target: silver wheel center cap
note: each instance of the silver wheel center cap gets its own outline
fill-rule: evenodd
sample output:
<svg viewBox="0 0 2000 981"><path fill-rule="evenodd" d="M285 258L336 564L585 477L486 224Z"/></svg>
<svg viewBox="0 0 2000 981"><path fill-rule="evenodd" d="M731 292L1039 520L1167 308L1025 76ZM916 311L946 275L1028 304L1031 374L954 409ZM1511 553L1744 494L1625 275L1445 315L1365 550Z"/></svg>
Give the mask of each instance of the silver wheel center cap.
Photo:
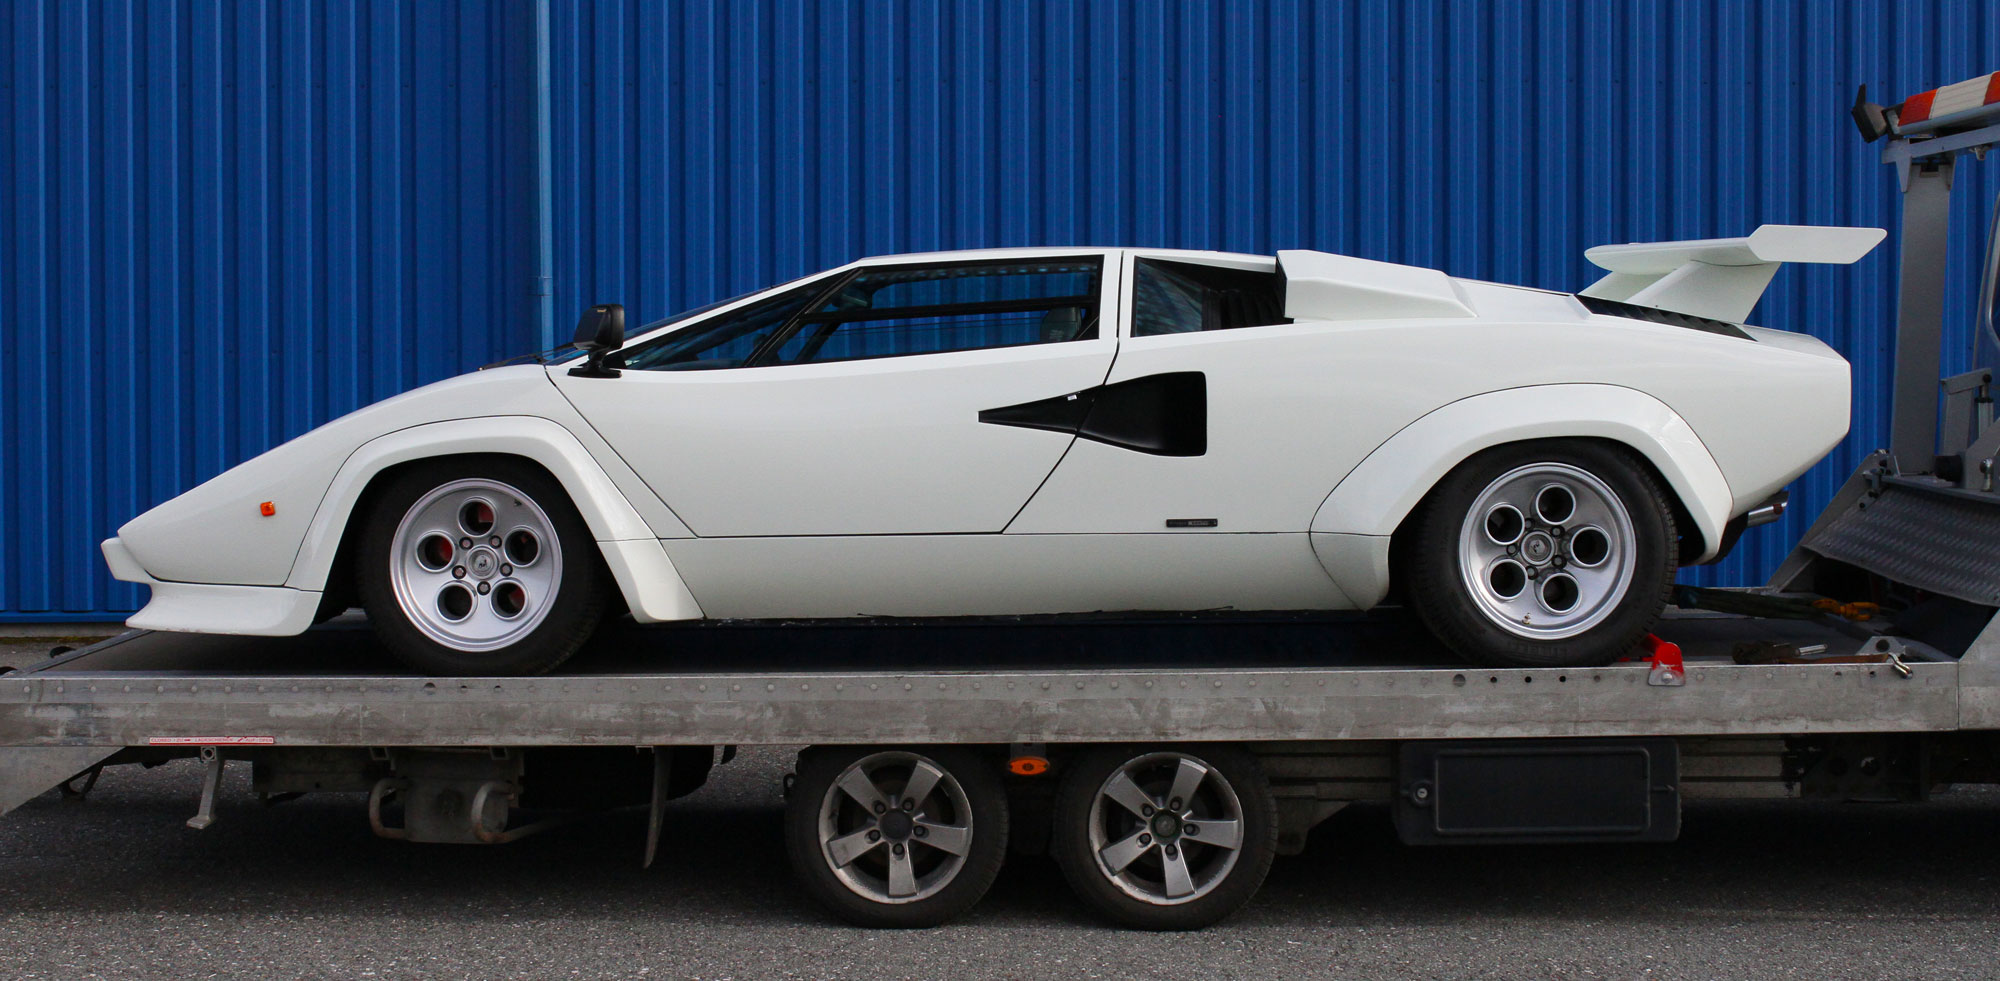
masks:
<svg viewBox="0 0 2000 981"><path fill-rule="evenodd" d="M497 556L490 549L482 547L474 550L467 559L467 567L475 578L483 579L491 576L497 568L498 564Z"/></svg>
<svg viewBox="0 0 2000 981"><path fill-rule="evenodd" d="M1532 564L1540 564L1549 561L1553 556L1555 548L1553 540L1547 533L1535 532L1523 538L1521 548L1522 557Z"/></svg>

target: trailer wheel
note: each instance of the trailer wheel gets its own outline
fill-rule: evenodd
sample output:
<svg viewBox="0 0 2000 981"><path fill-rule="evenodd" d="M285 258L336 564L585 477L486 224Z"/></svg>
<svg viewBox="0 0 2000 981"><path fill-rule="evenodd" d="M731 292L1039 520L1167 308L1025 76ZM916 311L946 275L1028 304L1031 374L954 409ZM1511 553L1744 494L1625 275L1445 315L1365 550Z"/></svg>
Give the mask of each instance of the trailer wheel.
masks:
<svg viewBox="0 0 2000 981"><path fill-rule="evenodd" d="M1676 568L1674 513L1666 492L1649 471L1621 447L1589 440L1554 440L1501 446L1473 456L1441 480L1417 517L1401 569L1409 605L1440 640L1468 659L1501 667L1569 667L1605 664L1632 651L1660 615Z"/></svg>
<svg viewBox="0 0 2000 981"><path fill-rule="evenodd" d="M801 754L785 817L787 850L795 872L807 892L842 918L862 926L904 928L935 926L958 917L980 900L994 881L1007 850L1008 812L1004 788L993 765L966 750L944 747L919 750L817 746Z"/></svg>
<svg viewBox="0 0 2000 981"><path fill-rule="evenodd" d="M1058 791L1052 851L1067 880L1082 901L1117 922L1148 929L1184 930L1201 928L1224 918L1245 904L1263 883L1277 849L1276 805L1262 769L1251 754L1228 746L1192 749L1111 747L1090 751L1071 763Z"/></svg>
<svg viewBox="0 0 2000 981"><path fill-rule="evenodd" d="M588 529L558 482L534 465L508 457L465 457L429 462L394 476L380 491L363 526L355 586L376 632L393 654L428 674L534 675L552 670L582 646L600 622L607 600L604 576Z"/></svg>

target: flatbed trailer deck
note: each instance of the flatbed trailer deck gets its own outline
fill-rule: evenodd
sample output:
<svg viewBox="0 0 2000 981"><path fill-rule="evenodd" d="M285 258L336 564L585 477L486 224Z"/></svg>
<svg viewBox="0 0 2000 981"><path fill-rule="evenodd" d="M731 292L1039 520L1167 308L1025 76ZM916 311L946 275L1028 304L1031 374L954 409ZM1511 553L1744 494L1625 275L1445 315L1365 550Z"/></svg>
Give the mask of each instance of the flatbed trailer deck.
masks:
<svg viewBox="0 0 2000 981"><path fill-rule="evenodd" d="M1105 747L1234 747L1256 759L1273 804L1273 852L1298 852L1312 826L1354 801L1395 801L1402 836L1409 842L1669 840L1678 834L1682 799L1708 797L1852 797L1916 799L1953 780L1987 780L1990 706L2000 703L2000 638L1985 630L1959 651L1862 623L1678 612L1658 628L1680 657L1575 669L1487 669L1456 662L1399 610L1359 616L1179 617L1153 622L1058 619L1000 624L746 624L610 629L560 677L420 677L396 666L358 617L343 618L295 639L229 638L136 631L0 676L0 807L11 808L54 787L86 788L102 767L198 756L207 762L203 802L190 825L207 827L225 766L248 763L266 797L321 791L368 793L368 819L385 838L498 843L550 826L550 813L649 802L657 829L667 800L699 786L720 747L766 744L973 752L997 773L1026 759L1043 764L1006 777L1016 850L1045 847L1056 819L1052 799L1069 763ZM1511 794L1443 775L1452 753L1519 755L1536 754ZM1871 659L1852 663L1738 664L1732 653L1747 643ZM1591 790L1522 825L1522 800L1562 801L1571 785ZM1602 771L1604 753L1633 755L1643 763L1630 778Z"/></svg>

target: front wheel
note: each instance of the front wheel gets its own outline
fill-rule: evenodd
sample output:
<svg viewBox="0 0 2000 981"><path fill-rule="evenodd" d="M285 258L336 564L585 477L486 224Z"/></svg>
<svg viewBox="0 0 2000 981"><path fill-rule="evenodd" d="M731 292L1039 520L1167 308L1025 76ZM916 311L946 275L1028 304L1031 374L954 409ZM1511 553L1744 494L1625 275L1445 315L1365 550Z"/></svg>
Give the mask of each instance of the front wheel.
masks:
<svg viewBox="0 0 2000 981"><path fill-rule="evenodd" d="M356 586L379 637L403 661L428 674L525 675L544 673L564 661L586 641L603 615L606 589L588 530L553 477L529 463L508 458L469 458L423 465L397 475L377 494L363 529Z"/></svg>
<svg viewBox="0 0 2000 981"><path fill-rule="evenodd" d="M1476 455L1447 475L1425 503L1403 557L1403 584L1410 606L1441 640L1468 659L1501 667L1568 667L1604 664L1631 651L1659 617L1676 568L1674 513L1665 492L1649 471L1622 448L1583 439L1505 445Z"/></svg>

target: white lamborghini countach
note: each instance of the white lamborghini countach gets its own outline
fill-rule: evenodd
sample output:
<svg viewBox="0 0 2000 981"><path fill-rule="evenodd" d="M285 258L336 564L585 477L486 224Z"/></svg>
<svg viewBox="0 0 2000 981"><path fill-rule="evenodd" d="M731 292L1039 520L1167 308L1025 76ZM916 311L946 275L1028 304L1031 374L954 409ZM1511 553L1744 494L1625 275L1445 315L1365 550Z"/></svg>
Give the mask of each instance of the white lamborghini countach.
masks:
<svg viewBox="0 0 2000 981"><path fill-rule="evenodd" d="M140 515L102 545L114 576L152 588L134 628L288 636L358 602L389 649L427 673L496 675L548 672L578 649L607 614L651 622L714 618L963 617L1162 611L1364 610L1395 597L1463 657L1502 666L1601 664L1631 651L1659 616L1677 566L1715 560L1745 527L1782 509L1782 488L1830 450L1848 429L1849 366L1815 338L1742 325L1782 261L1855 262L1884 237L1880 230L1765 225L1747 238L1599 247L1587 255L1609 274L1578 295L1455 279L1437 271L1308 251L1261 256L1137 249L1029 249L872 258L625 332L621 307L592 307L569 354L490 368L414 390L325 424Z"/></svg>

